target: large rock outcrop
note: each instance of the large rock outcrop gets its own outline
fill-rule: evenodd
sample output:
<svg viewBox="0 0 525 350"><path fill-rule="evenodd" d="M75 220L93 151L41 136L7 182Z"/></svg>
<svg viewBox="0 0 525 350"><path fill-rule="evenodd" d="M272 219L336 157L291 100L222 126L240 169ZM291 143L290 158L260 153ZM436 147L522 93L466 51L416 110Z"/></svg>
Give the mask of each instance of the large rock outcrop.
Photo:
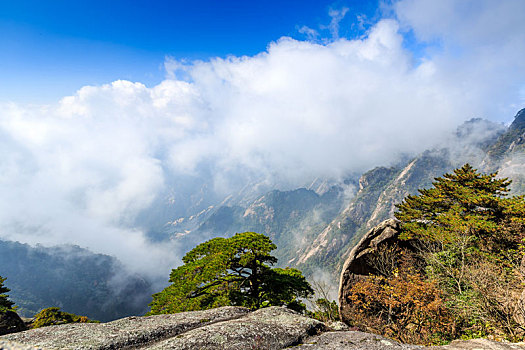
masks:
<svg viewBox="0 0 525 350"><path fill-rule="evenodd" d="M302 316L288 309L277 307L271 307L258 310L242 318L227 322L223 322L199 328L158 343L148 348L161 350L166 349L188 350L199 349L236 350L241 349L282 349L302 343L307 337L325 330L324 324L316 320Z"/></svg>
<svg viewBox="0 0 525 350"><path fill-rule="evenodd" d="M99 324L73 324L45 327L5 336L1 341L12 341L16 344L36 347L44 350L59 349L127 349L140 347L146 349L280 349L299 344L309 336L325 330L326 326L322 323L281 307L269 307L250 313L248 309L239 307L225 307L216 309L145 317L129 317L111 322Z"/></svg>
<svg viewBox="0 0 525 350"><path fill-rule="evenodd" d="M64 349L192 349L278 350L287 348L317 350L410 350L414 349L441 350L457 350L461 349L474 350L486 349L505 350L525 350L525 344L500 343L483 339L464 341L454 341L449 346L427 348L415 345L402 344L398 342L378 335L356 331L333 331L322 323L287 309L278 307L271 307L251 312L247 309L239 307L225 307L216 309L145 317L129 317L108 323L96 324L69 324L46 327L0 337L0 350L41 350Z"/></svg>
<svg viewBox="0 0 525 350"><path fill-rule="evenodd" d="M144 317L129 317L106 323L80 323L60 325L40 328L4 336L3 339L12 341L45 349L122 349L143 346L172 337L202 326L238 318L247 314L250 310L239 307L224 307L218 309Z"/></svg>
<svg viewBox="0 0 525 350"><path fill-rule="evenodd" d="M398 240L399 235L401 231L399 221L392 219L388 219L368 231L350 253L344 264L340 278L339 291L340 314L343 321L347 323L351 320L348 315L348 310L351 303L348 298L349 292L354 284L372 274L377 274L376 269L369 264L370 256L380 248L384 246L391 246L395 245L401 248L412 249L410 242Z"/></svg>

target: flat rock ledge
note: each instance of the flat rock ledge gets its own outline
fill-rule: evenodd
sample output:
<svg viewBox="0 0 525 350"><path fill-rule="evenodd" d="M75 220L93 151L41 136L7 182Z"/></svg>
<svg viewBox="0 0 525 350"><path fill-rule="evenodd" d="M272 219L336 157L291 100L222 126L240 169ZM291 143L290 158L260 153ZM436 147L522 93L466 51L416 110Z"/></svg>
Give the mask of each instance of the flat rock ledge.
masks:
<svg viewBox="0 0 525 350"><path fill-rule="evenodd" d="M234 319L244 316L249 313L249 309L238 307L223 307L218 309L142 317L129 317L106 323L81 323L60 325L40 328L7 335L0 338L0 340L7 340L47 350L56 349L124 349L137 348L181 334L188 331L205 325Z"/></svg>
<svg viewBox="0 0 525 350"><path fill-rule="evenodd" d="M323 323L313 319L305 317L291 310L279 307L269 307L252 312L245 317L227 322L221 322L199 328L155 344L147 349L176 349L180 350L211 349L235 350L240 349L280 349L299 344L309 336L320 333L327 328Z"/></svg>
<svg viewBox="0 0 525 350"><path fill-rule="evenodd" d="M432 350L485 350L525 350L525 343L501 343L484 339L478 339L466 341L454 341L450 345L437 347L426 347L404 344L373 334L356 331L334 331L321 322L308 318L288 309L277 307L270 307L251 312L247 309L239 307L223 307L217 309L144 317L129 317L104 324L70 324L47 327L11 334L0 337L0 350L40 350L63 349L163 349L192 350L207 349L242 350L246 349L273 350L289 348L305 350L380 350L384 349L399 350L423 349Z"/></svg>

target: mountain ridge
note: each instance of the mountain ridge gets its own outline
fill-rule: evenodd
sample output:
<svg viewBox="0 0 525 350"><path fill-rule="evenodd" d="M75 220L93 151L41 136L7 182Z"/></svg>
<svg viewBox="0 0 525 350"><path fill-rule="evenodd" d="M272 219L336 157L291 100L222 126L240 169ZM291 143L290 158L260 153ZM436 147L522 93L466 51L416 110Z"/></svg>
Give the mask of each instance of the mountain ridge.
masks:
<svg viewBox="0 0 525 350"><path fill-rule="evenodd" d="M208 231L214 231L214 222L229 223L221 226L219 234L227 235L246 230L252 230L266 234L276 241L278 248L276 253L281 265L290 265L303 270L307 276L313 277L318 269L327 270L332 277L330 281L336 281L337 275L345 256L360 237L370 228L393 215L396 204L401 202L406 195L417 193L418 189L430 187L435 178L467 162L485 172L503 170L509 167L508 162L525 153L525 109L520 109L509 127L478 118L474 118L459 126L455 134L449 138L445 147L427 150L416 156L387 167L377 167L358 176L349 177L332 185L327 192L342 194L346 193L347 198L333 196L331 205L325 207L321 201L317 200L316 204L306 210L303 206L312 199L307 196L297 196L298 193L306 194L306 188L320 188L329 181L315 179L310 186L287 191L274 190L260 196L245 207L237 205L228 210L220 206L191 234L200 235L204 228ZM522 176L515 172L510 174L516 184L525 184ZM291 235L293 225L298 225L300 233L295 232L296 240L281 238ZM244 220L236 218L243 210L251 220ZM286 198L293 195L297 204L295 208ZM326 215L315 218L313 207ZM220 220L224 210L232 215L227 219ZM514 190L518 193L525 193L523 186L519 186ZM280 235L276 233L276 228L281 229ZM269 204L268 195L274 199ZM525 164L525 158L518 164Z"/></svg>

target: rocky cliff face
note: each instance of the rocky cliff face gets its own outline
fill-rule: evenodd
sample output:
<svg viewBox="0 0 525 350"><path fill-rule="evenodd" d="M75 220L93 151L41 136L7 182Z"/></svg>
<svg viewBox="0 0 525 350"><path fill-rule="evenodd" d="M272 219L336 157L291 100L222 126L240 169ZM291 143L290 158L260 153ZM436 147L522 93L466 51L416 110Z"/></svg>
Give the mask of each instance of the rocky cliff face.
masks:
<svg viewBox="0 0 525 350"><path fill-rule="evenodd" d="M237 232L252 231L267 234L280 249L275 253L283 264L295 264L294 260L298 254L299 249L308 245L318 234L341 210L345 202L345 189L351 185L344 184L325 188L321 194L311 189L302 188L290 191L282 191L274 190L259 197L244 207L237 205L219 207L195 230L191 234L199 237L218 236L230 236Z"/></svg>
<svg viewBox="0 0 525 350"><path fill-rule="evenodd" d="M244 231L255 231L269 235L278 247L276 254L281 264L299 267L309 278L319 269L330 272L334 285L343 262L352 248L367 231L384 220L393 216L395 205L401 202L406 195L417 193L417 189L430 187L435 178L468 162L482 171L500 171L501 175L514 179L513 188L517 193L525 193L525 109L518 112L513 123L508 127L479 119L473 119L458 128L457 132L449 138L443 148L425 151L416 157L396 164L391 167L378 167L359 176L349 176L345 181L333 182L318 179L308 187L290 191L271 191L253 200L228 200L226 205L215 206L203 217L199 226L188 234L203 237L226 235Z"/></svg>
<svg viewBox="0 0 525 350"><path fill-rule="evenodd" d="M525 147L525 109L522 109L517 113L513 122L506 131L499 136L494 142L488 145L487 150L487 156L485 160L485 166L498 167L503 160L510 157L515 153L520 153L524 151Z"/></svg>
<svg viewBox="0 0 525 350"><path fill-rule="evenodd" d="M448 160L448 155L446 151L437 151L435 152L426 152L419 157L412 160L402 167L388 168L377 168L362 175L359 181L359 189L356 195L347 206L319 235L311 244L302 250L297 266L307 271L316 266L329 266L335 275L341 268L345 258L356 243L368 230L384 220L393 216L396 204L401 202L406 195L416 193L418 188L428 187L433 179L454 167Z"/></svg>

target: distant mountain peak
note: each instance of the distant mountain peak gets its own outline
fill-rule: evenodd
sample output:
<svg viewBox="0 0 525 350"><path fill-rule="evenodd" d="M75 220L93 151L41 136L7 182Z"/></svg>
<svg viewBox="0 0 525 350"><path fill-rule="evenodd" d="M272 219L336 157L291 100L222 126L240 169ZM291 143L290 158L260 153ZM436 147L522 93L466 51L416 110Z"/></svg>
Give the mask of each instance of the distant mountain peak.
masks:
<svg viewBox="0 0 525 350"><path fill-rule="evenodd" d="M523 108L517 113L510 127L510 129L525 129L525 108Z"/></svg>

